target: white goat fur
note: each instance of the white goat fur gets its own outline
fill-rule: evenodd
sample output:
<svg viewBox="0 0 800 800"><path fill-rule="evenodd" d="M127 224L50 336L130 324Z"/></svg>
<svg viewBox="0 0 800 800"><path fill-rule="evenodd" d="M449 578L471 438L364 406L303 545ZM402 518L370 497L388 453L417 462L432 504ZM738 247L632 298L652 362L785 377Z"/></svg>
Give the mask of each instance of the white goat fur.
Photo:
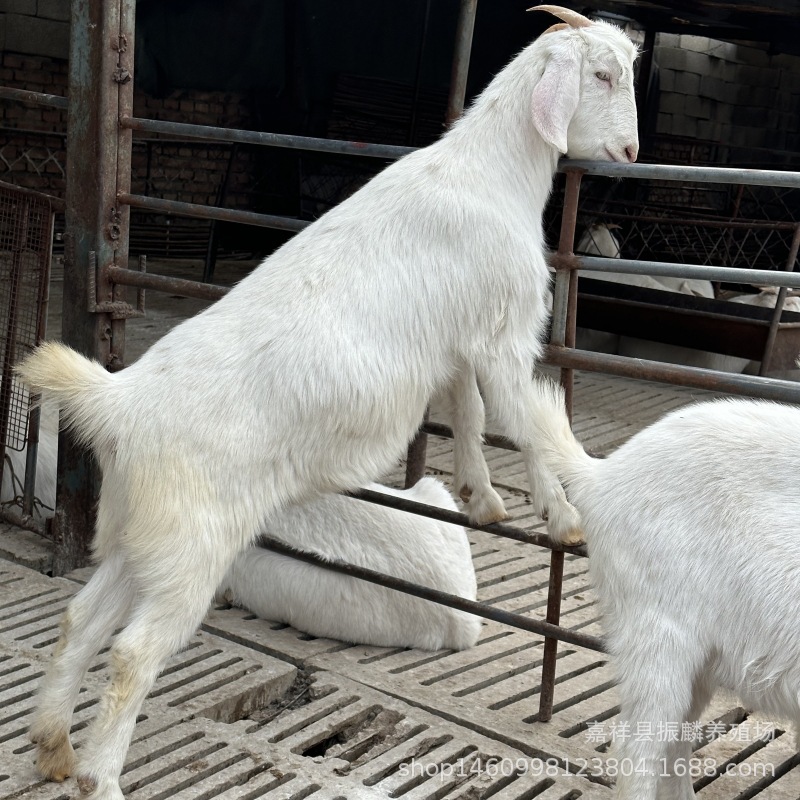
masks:
<svg viewBox="0 0 800 800"><path fill-rule="evenodd" d="M238 605L244 606L263 618L284 622L313 635L378 646L413 647L429 650L469 648L475 644L482 624L475 616L253 546L238 555L220 587ZM338 559L475 601L477 588L469 545L464 528L337 495L331 495L285 510L268 523L265 533L298 548L334 560ZM451 510L457 507L444 485L432 478L422 478L413 488L401 491L370 483L366 488Z"/></svg>
<svg viewBox="0 0 800 800"><path fill-rule="evenodd" d="M622 721L633 734L638 725L698 721L716 686L736 691L748 707L800 724L800 503L796 480L800 465L800 409L762 401L726 400L698 404L677 410L641 432L604 460L589 458L574 438L565 415L561 391L547 381L536 381L542 415L536 422L544 457L567 486L568 496L581 513L589 552L589 567L604 619L606 640L618 673ZM668 764L691 758L691 742L670 743L646 736L625 738L615 756L629 760L637 774L617 780L619 800L656 800L661 758ZM694 797L690 777L663 777L658 799L687 800Z"/></svg>
<svg viewBox="0 0 800 800"><path fill-rule="evenodd" d="M618 28L600 23L548 33L520 52L441 140L398 161L281 248L213 307L172 330L129 368L113 374L61 345L45 345L19 368L24 381L58 400L70 425L92 446L104 473L93 552L102 565L65 613L62 637L42 687L31 734L38 743L38 767L47 778L62 778L74 769L68 730L83 671L115 627L124 625L111 650L113 676L81 750L77 773L80 785L91 798L121 798L118 780L138 709L167 657L188 641L234 558L280 510L318 495L361 486L392 468L415 432L430 398L467 370L475 370L488 411L501 432L520 445L530 479L534 512L548 513L551 534L561 541L574 541L580 521L555 477L542 468L530 432L535 403L530 373L547 320L548 282L541 218L560 152L587 159L634 160L638 146L632 78L635 47Z"/></svg>

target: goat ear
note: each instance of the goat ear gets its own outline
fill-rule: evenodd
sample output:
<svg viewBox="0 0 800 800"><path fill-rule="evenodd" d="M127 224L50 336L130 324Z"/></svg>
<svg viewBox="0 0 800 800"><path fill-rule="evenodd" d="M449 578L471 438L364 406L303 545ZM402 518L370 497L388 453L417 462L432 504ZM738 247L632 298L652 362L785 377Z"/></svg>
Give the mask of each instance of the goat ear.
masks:
<svg viewBox="0 0 800 800"><path fill-rule="evenodd" d="M533 89L532 105L533 121L537 130L546 142L555 147L562 153L567 153L567 130L578 105L580 94L580 56L577 52L564 49L553 52L549 58L542 77Z"/></svg>

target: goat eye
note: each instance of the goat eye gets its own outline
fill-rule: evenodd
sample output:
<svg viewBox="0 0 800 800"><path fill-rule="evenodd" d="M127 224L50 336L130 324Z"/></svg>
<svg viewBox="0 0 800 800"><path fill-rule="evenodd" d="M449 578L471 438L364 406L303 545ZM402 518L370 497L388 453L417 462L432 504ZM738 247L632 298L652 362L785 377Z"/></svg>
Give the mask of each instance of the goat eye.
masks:
<svg viewBox="0 0 800 800"><path fill-rule="evenodd" d="M611 77L609 73L604 71L599 71L594 74L601 81L611 83Z"/></svg>

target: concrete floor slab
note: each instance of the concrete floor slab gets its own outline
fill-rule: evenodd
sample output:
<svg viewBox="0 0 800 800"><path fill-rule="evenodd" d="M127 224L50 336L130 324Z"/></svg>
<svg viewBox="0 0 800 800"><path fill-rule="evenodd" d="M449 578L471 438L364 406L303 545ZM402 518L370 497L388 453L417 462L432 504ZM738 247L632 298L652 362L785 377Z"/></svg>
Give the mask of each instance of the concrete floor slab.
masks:
<svg viewBox="0 0 800 800"><path fill-rule="evenodd" d="M536 722L543 643L540 637L486 621L477 647L460 653L365 647L309 636L287 626L258 619L248 612L219 605L212 610L188 648L173 658L145 704L126 763L122 787L131 800L237 798L406 798L410 800L566 800L611 798L607 774L575 774L583 762L606 758L613 735L618 703L612 667L604 655L564 644L559 649L553 721ZM37 779L26 731L38 684L57 636L59 614L92 570L79 570L64 578L47 578L48 547L29 533L0 529L0 558L12 558L36 570L0 559L0 799L57 800L77 795L74 783L52 784ZM719 692L703 719L714 724L716 736L695 754L709 768L694 784L701 800L800 799L800 762L791 735L780 722L749 713L734 698ZM576 381L575 429L587 448L604 454L666 412L708 394L579 372ZM549 551L474 531L470 536L481 600L500 608L542 618L546 604ZM566 557L561 624L600 636L602 632L585 559ZM492 476L516 524L539 531L544 524L531 514L524 471L517 453L485 448ZM148 293L148 318L128 323L129 361L177 322L206 304ZM89 672L74 719L73 740L79 746L109 672L102 652ZM450 441L430 437L429 470L449 483L453 471ZM238 261L219 270L223 282L233 283L252 266ZM172 264L170 274L197 278L197 264ZM385 482L402 483L401 465ZM51 314L50 335L57 335L57 314Z"/></svg>

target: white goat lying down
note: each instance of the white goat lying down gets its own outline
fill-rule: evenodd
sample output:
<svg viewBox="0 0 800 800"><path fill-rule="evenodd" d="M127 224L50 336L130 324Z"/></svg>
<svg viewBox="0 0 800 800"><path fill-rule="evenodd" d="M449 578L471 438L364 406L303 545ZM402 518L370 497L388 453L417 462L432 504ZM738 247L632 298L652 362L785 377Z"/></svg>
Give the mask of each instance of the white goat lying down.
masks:
<svg viewBox="0 0 800 800"><path fill-rule="evenodd" d="M252 546L238 555L220 587L235 604L246 607L263 618L287 623L312 635L377 646L414 647L430 650L471 648L476 642L482 625L476 616ZM476 600L476 580L465 530L460 527L337 495L332 495L283 511L268 523L265 533L302 550L345 561L469 599ZM372 484L366 488L451 510L458 508L441 482L425 477L408 491Z"/></svg>
<svg viewBox="0 0 800 800"><path fill-rule="evenodd" d="M736 690L746 705L800 724L800 493L796 484L800 468L800 408L747 400L725 400L698 404L675 411L638 434L605 460L590 459L573 437L563 407L562 393L552 384L537 381L542 410L551 407L536 423L547 462L566 484L569 497L581 513L590 556L589 567L602 610L609 649L618 672L622 723L630 723L629 731L658 730L659 723L697 722L717 686ZM690 778L676 775L659 779L664 764L688 767L691 742L665 742L655 736L624 739L616 755L632 775L618 778L618 797L624 800L688 799L694 797Z"/></svg>
<svg viewBox="0 0 800 800"><path fill-rule="evenodd" d="M93 551L101 566L64 615L62 636L41 689L30 735L38 742L38 767L47 778L60 779L76 770L68 732L83 673L114 628L123 626L111 649L113 676L81 750L76 774L83 792L95 798L121 798L118 780L137 712L167 657L187 642L234 559L279 511L322 494L361 486L392 468L415 432L432 395L474 370L488 410L500 432L520 445L531 485L534 512L548 514L550 531L560 541L575 541L580 520L554 475L543 468L531 433L536 401L530 377L548 315L549 276L540 221L560 153L588 159L633 161L638 148L632 78L635 47L619 28L556 8L569 23L538 38L497 75L467 113L439 141L396 162L277 251L219 302L171 331L129 368L113 374L61 345L44 345L18 369L24 381L58 401L70 426L93 448L104 475Z"/></svg>

